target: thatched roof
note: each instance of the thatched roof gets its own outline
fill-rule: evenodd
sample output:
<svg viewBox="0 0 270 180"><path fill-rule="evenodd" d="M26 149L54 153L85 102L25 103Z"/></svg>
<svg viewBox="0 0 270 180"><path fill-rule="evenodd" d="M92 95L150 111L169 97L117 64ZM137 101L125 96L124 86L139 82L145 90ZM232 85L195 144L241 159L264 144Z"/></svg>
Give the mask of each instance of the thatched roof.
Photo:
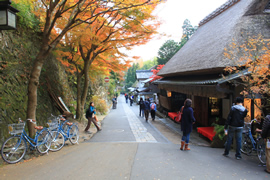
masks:
<svg viewBox="0 0 270 180"><path fill-rule="evenodd" d="M149 78L153 75L153 72L150 70L136 70L136 79L139 80L145 80Z"/></svg>
<svg viewBox="0 0 270 180"><path fill-rule="evenodd" d="M270 38L270 14L265 12L265 6L266 8L270 0L230 0L225 4L201 21L199 28L186 44L173 56L159 72L158 75L165 77L202 74L213 74L222 72L224 68L232 63L232 62L224 57L224 48L227 48L232 43L234 38L240 44L244 43L248 36L251 36L261 34L267 38Z"/></svg>

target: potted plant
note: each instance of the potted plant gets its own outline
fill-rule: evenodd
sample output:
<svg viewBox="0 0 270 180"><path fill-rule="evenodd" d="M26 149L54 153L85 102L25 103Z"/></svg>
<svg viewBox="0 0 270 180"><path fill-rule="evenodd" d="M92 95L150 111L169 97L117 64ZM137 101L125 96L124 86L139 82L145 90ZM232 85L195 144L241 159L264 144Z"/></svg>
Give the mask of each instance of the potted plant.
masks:
<svg viewBox="0 0 270 180"><path fill-rule="evenodd" d="M220 125L218 124L219 120L219 118L216 118L216 122L211 125L214 126L214 130L216 133L216 135L214 137L212 142L211 143L211 147L216 148L223 148L225 144L227 138L226 137L224 131L224 125Z"/></svg>

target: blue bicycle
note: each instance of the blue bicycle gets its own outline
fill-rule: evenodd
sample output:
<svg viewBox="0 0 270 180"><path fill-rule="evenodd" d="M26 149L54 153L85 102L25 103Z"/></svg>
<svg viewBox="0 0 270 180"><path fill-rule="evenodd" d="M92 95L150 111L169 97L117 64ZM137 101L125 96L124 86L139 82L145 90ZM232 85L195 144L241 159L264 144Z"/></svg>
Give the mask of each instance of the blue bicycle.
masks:
<svg viewBox="0 0 270 180"><path fill-rule="evenodd" d="M3 144L1 148L1 155L4 161L11 164L19 162L25 155L27 150L27 142L29 143L30 149L37 149L39 153L43 154L47 153L50 147L51 143L52 136L51 135L47 128L43 128L42 126L36 126L35 129L37 130L34 139L28 136L25 130L25 123L20 120L18 124L10 124L8 125L9 133L14 136L12 136L7 139ZM31 122L35 122L35 120L27 119Z"/></svg>
<svg viewBox="0 0 270 180"><path fill-rule="evenodd" d="M50 150L53 151L58 151L63 148L64 145L66 140L68 140L73 144L74 144L78 143L79 137L79 130L77 124L70 122L62 116L61 115L57 117L58 125L58 126L52 130L51 129L52 140ZM50 126L50 127L54 127L55 126L55 122L52 122Z"/></svg>
<svg viewBox="0 0 270 180"><path fill-rule="evenodd" d="M251 123L245 123L242 139L242 145L241 152L247 155L249 155L254 151L258 152L257 153L257 155L261 163L265 164L266 162L265 147L265 143L263 139L261 138L260 133L258 133L256 138L254 139L252 135L251 128L251 124L257 120L252 120Z"/></svg>

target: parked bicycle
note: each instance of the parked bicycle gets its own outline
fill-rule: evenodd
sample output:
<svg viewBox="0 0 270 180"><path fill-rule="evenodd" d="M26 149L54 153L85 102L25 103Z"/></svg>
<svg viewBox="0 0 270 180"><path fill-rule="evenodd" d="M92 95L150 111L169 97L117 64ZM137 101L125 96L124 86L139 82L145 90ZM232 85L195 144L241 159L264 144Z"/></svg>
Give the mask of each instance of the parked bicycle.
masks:
<svg viewBox="0 0 270 180"><path fill-rule="evenodd" d="M57 117L56 118L58 122L56 123L58 124L56 128L52 128L55 126L55 122L52 122L51 125L48 123L49 124L52 129L51 132L53 138L52 139L52 143L50 149L52 151L58 151L63 148L64 145L66 140L68 140L73 144L74 144L78 143L79 137L79 130L77 124L75 123L70 122L62 116L61 115Z"/></svg>
<svg viewBox="0 0 270 180"><path fill-rule="evenodd" d="M14 135L10 137L3 143L3 144L1 148L1 155L4 161L8 163L16 163L20 161L25 155L27 150L27 141L29 144L29 148L32 149L37 149L39 153L43 154L47 153L50 147L51 143L52 136L51 135L47 128L43 128L42 126L36 126L35 129L37 130L34 138L33 139L27 135L27 134L25 130L25 122L24 122L19 119L19 123L17 124L9 124L8 126L9 134ZM35 120L29 119L27 119L31 122L35 122Z"/></svg>
<svg viewBox="0 0 270 180"><path fill-rule="evenodd" d="M266 162L265 147L265 143L263 139L261 137L260 133L257 133L257 137L255 139L252 135L251 128L251 124L255 122L257 120L252 120L251 123L245 123L244 129L242 137L242 145L241 152L247 155L249 155L254 151L258 152L257 153L257 155L261 163L265 164Z"/></svg>

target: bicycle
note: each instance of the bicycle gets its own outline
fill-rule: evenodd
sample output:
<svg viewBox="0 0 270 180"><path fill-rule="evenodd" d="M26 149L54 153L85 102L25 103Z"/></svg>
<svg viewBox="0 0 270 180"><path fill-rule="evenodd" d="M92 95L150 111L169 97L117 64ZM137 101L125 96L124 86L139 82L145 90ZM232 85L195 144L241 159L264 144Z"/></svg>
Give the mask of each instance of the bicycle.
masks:
<svg viewBox="0 0 270 180"><path fill-rule="evenodd" d="M253 138L251 131L251 124L254 123L252 122L257 120L252 120L251 123L245 123L242 139L242 145L241 152L247 155L249 155L254 151L258 152L257 153L257 155L261 163L265 164L266 162L265 147L265 143L263 139L261 137L259 133L256 139Z"/></svg>
<svg viewBox="0 0 270 180"><path fill-rule="evenodd" d="M70 122L61 115L57 117L58 123L58 127L55 129L51 131L52 137L52 144L50 148L51 151L58 151L63 148L64 145L66 140L68 140L73 144L74 144L78 143L79 137L79 130L77 124Z"/></svg>
<svg viewBox="0 0 270 180"><path fill-rule="evenodd" d="M8 163L13 164L18 162L25 156L27 149L27 141L29 144L29 148L32 149L37 149L39 153L43 154L47 153L50 147L51 143L52 136L51 135L47 128L43 128L42 126L36 126L35 129L37 130L34 138L33 139L27 135L26 131L25 130L25 122L24 122L19 119L19 123L17 124L9 124L8 127L9 131L9 135L10 134L14 136L9 137L3 144L1 148L1 155L4 161ZM36 122L35 120L29 119L27 119L31 122Z"/></svg>
<svg viewBox="0 0 270 180"><path fill-rule="evenodd" d="M52 152L59 151L63 147L65 143L64 136L61 132L57 134L58 124L58 117L54 116L51 113L51 116L48 121L47 124L49 130L52 136L52 140L50 148L50 151L54 151Z"/></svg>

